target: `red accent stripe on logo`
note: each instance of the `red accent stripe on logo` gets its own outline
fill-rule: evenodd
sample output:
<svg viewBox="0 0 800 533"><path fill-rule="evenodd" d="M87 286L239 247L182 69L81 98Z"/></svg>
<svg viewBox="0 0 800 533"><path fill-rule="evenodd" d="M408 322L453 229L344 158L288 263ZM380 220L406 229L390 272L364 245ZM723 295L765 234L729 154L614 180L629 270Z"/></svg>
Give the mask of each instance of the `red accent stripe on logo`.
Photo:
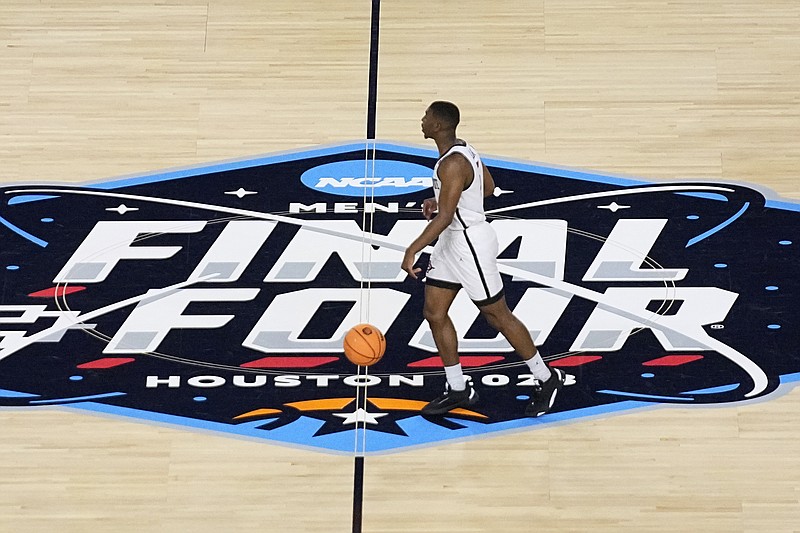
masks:
<svg viewBox="0 0 800 533"><path fill-rule="evenodd" d="M705 357L701 355L670 355L651 360L643 363L643 366L678 366L703 359Z"/></svg>
<svg viewBox="0 0 800 533"><path fill-rule="evenodd" d="M66 287L55 287L48 289L46 289L31 293L27 296L35 298L49 298L60 297L85 290L87 287L79 286L70 286Z"/></svg>
<svg viewBox="0 0 800 533"><path fill-rule="evenodd" d="M244 368L312 368L324 365L332 362L339 361L339 357L323 356L315 357L267 357L241 364L240 366Z"/></svg>
<svg viewBox="0 0 800 533"><path fill-rule="evenodd" d="M555 367L576 367L599 360L604 358L600 356L569 356L564 358L549 362L549 365Z"/></svg>
<svg viewBox="0 0 800 533"><path fill-rule="evenodd" d="M108 369L127 364L135 361L135 358L103 358L78 365L77 368L82 369Z"/></svg>
<svg viewBox="0 0 800 533"><path fill-rule="evenodd" d="M505 358L501 356L461 356L460 361L463 368L475 367L479 367L498 362L503 361ZM443 368L442 360L437 356L432 357L410 363L406 366L413 368Z"/></svg>

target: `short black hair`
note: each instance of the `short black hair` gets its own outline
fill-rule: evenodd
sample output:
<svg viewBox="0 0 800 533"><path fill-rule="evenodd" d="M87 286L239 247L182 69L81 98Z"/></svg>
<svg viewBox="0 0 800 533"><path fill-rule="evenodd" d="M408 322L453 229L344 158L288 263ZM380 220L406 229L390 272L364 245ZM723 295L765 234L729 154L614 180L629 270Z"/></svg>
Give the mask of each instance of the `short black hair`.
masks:
<svg viewBox="0 0 800 533"><path fill-rule="evenodd" d="M435 115L439 119L448 126L454 129L457 127L460 121L460 112L457 106L451 102L443 101L436 101L430 104L429 108Z"/></svg>

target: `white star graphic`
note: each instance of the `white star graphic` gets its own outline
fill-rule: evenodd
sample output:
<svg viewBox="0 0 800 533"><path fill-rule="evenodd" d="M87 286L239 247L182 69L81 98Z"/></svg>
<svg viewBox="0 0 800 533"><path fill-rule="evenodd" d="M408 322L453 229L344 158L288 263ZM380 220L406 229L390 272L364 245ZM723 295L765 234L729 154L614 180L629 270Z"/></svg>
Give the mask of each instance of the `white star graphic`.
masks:
<svg viewBox="0 0 800 533"><path fill-rule="evenodd" d="M598 206L599 209L607 209L614 213L621 209L626 209L631 207L627 205L620 205L615 202L612 202L611 204L604 206Z"/></svg>
<svg viewBox="0 0 800 533"><path fill-rule="evenodd" d="M126 213L130 211L136 211L140 210L137 208L133 208L129 207L124 204L120 204L118 207L114 208L106 208L106 211L113 211L119 213L120 215L124 215Z"/></svg>
<svg viewBox="0 0 800 533"><path fill-rule="evenodd" d="M258 194L258 192L245 190L245 189L240 187L238 190L234 191L228 191L223 194L234 195L241 199L245 196L249 195Z"/></svg>
<svg viewBox="0 0 800 533"><path fill-rule="evenodd" d="M355 412L349 413L335 413L333 415L344 419L342 424L355 424L361 422L377 425L378 423L377 419L385 416L389 413L370 413L360 407Z"/></svg>
<svg viewBox="0 0 800 533"><path fill-rule="evenodd" d="M511 194L515 191L509 190L504 190L499 187L495 187L493 191L493 196L498 197L504 194Z"/></svg>

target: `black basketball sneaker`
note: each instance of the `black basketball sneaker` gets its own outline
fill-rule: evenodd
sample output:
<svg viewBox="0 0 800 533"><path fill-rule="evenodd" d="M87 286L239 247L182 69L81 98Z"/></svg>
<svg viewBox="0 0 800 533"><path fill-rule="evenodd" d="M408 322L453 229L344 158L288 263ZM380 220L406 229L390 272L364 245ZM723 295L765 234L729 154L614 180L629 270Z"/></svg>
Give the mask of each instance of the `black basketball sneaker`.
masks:
<svg viewBox="0 0 800 533"><path fill-rule="evenodd" d="M420 412L424 415L438 415L443 414L457 408L470 406L475 404L479 398L469 379L467 379L465 391L453 391L446 382L444 393L424 406Z"/></svg>
<svg viewBox="0 0 800 533"><path fill-rule="evenodd" d="M538 417L547 413L553 406L559 391L564 385L566 380L566 374L562 371L556 368L551 368L551 376L546 382L538 382L532 394L532 398L525 411L525 416Z"/></svg>

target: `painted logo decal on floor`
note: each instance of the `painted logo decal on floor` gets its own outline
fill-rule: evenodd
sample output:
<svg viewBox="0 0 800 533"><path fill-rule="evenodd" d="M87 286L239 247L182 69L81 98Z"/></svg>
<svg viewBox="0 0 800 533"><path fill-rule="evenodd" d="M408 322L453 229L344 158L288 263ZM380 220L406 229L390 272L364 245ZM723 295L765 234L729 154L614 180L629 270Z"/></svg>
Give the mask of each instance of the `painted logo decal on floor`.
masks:
<svg viewBox="0 0 800 533"><path fill-rule="evenodd" d="M431 150L379 142L373 151L354 143L80 186L4 185L0 213L0 406L65 406L211 430L338 453L352 453L355 425L365 425L367 454L560 422L659 403L687 405L729 403L764 397L800 376L797 340L799 319L800 204L769 198L746 185L723 183L650 183L487 157L499 189L485 203L500 240L500 259L509 305L530 330L546 359L570 376L551 414L536 420L522 416L535 382L503 338L491 331L464 294L459 294L452 311L465 367L482 399L477 405L438 417L422 417L420 407L441 392L444 380L429 329L422 317L423 284L407 278L399 267L403 250L427 223L419 216L437 154ZM386 333L388 348L382 362L361 373L342 356L342 339L348 328L366 318ZM366 409L355 405L356 390L367 391Z"/></svg>

